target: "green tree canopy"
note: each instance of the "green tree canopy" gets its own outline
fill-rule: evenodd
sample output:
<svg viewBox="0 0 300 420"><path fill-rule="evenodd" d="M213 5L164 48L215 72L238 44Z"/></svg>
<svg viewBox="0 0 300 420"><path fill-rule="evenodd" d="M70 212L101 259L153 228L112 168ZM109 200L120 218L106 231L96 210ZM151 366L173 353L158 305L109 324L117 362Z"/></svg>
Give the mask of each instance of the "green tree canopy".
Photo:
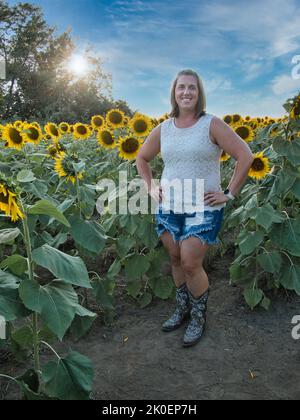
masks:
<svg viewBox="0 0 300 420"><path fill-rule="evenodd" d="M129 115L133 114L125 101L114 102L111 93L111 76L103 71L103 64L101 58L91 51L86 49L85 58L89 62L91 70L85 77L79 79L66 68L66 64L77 48L70 35L71 29L59 35L55 33L56 29L48 25L44 18L42 9L32 4L22 3L10 7L7 2L0 0L0 58L5 61L6 71L6 80L0 80L0 119L9 120L14 118L31 119L74 122L87 120L93 115L102 113L113 107L118 106Z"/></svg>

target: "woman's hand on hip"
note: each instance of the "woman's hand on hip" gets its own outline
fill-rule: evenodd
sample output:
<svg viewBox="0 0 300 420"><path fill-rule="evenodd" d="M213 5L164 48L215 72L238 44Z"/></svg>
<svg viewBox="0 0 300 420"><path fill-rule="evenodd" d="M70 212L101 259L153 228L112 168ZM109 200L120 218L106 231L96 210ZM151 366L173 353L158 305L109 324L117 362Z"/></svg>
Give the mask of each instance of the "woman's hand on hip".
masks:
<svg viewBox="0 0 300 420"><path fill-rule="evenodd" d="M208 192L204 193L204 204L212 206L225 203L230 200L229 199L224 193L223 191L218 191L220 192Z"/></svg>

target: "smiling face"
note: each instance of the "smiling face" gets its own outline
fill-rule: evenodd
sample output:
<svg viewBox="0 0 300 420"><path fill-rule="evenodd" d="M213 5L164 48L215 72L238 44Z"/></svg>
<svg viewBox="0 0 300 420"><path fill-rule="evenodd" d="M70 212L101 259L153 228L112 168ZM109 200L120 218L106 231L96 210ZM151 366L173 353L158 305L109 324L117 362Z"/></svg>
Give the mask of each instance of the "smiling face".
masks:
<svg viewBox="0 0 300 420"><path fill-rule="evenodd" d="M183 75L178 78L175 90L175 99L178 105L179 110L186 111L195 111L196 107L198 101L199 91L197 83L197 79L191 75Z"/></svg>

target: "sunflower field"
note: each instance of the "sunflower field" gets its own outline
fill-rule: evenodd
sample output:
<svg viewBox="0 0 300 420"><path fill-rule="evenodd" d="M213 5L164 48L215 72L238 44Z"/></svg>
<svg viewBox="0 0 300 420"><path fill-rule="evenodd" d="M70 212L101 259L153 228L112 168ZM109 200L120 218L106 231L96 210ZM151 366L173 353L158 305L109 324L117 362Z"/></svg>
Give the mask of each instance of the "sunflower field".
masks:
<svg viewBox="0 0 300 420"><path fill-rule="evenodd" d="M66 123L15 121L2 121L0 128L0 217L0 316L6 320L6 340L0 340L0 347L9 345L20 360L32 357L34 367L18 378L9 378L18 384L25 399L89 399L92 391L93 371L91 363L85 356L71 350L66 358L60 358L52 344L70 334L79 340L89 331L97 316L103 316L104 322L111 322L114 316L114 299L116 288L121 282L128 294L142 307L149 305L154 297L165 299L175 296L172 276L162 274L161 269L168 257L155 232L153 215L116 215L109 212L111 197L106 202L106 212L100 215L96 210L97 193L96 184L102 179L111 179L117 184L120 171L126 171L130 185L138 178L135 159L141 146L152 129L168 117L167 113L158 120L136 112L131 119L118 109L112 109L105 115L94 115L89 122ZM252 309L259 305L267 309L270 304L273 289L285 288L300 295L300 95L285 103L286 115L278 119L233 115L224 115L224 120L252 148L254 159L248 179L237 200L227 206L221 234L221 256L232 246L235 254L230 269L230 282L241 286L247 303ZM236 163L224 152L221 157L222 187L227 187ZM162 170L162 160L159 154L151 164L154 179L159 178ZM53 360L42 365L41 353L45 348L53 354Z"/></svg>

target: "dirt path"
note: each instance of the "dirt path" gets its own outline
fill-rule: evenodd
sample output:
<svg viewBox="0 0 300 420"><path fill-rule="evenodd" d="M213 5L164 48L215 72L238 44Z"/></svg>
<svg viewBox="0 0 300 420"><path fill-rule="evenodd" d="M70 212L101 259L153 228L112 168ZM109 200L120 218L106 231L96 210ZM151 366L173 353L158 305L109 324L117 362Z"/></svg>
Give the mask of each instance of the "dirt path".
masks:
<svg viewBox="0 0 300 420"><path fill-rule="evenodd" d="M194 347L187 349L180 346L185 327L171 333L162 333L159 327L172 311L174 303L155 300L148 308L140 309L126 296L119 295L117 307L117 320L113 327L103 326L98 320L94 325L89 335L78 344L68 340L60 346L60 351L66 350L70 347L92 358L95 370L94 397L98 399L159 399L198 399L300 399L300 341L294 341L291 336L291 320L293 316L300 313L300 298L292 296L288 299L283 294L275 300L269 313L262 309L251 313L244 303L239 289L228 285L229 280L228 267L230 260L227 256L214 262L214 268L209 274L212 286L212 290L209 303L207 329L203 340Z"/></svg>

